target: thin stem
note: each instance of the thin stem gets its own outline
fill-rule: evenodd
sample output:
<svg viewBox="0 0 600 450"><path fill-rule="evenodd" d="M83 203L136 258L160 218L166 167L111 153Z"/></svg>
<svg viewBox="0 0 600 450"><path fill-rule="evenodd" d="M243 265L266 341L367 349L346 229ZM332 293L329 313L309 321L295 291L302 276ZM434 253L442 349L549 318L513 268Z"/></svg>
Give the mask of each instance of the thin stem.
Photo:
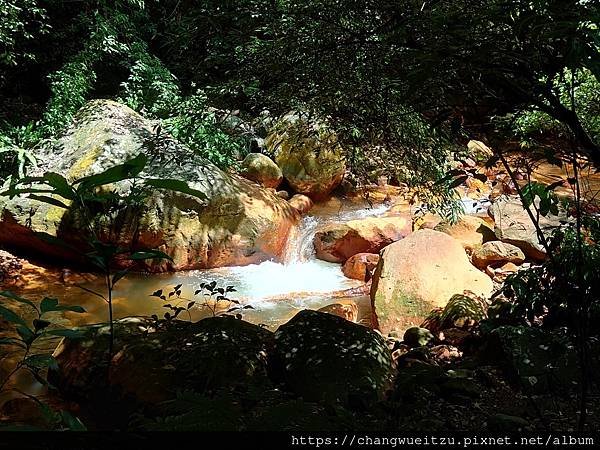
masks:
<svg viewBox="0 0 600 450"><path fill-rule="evenodd" d="M518 183L515 175L501 151L497 151L498 156L513 183L521 201L530 219L536 230L537 235L540 242L550 259L553 260L553 256L551 250L543 233L539 224L539 223L534 216L529 207L526 207L526 201L523 193Z"/></svg>
<svg viewBox="0 0 600 450"><path fill-rule="evenodd" d="M106 279L106 283L108 294L109 323L109 328L110 332L109 341L108 363L107 370L109 374L114 348L114 329L113 316L112 293L112 286L110 278L110 272L107 268L107 271L105 275Z"/></svg>
<svg viewBox="0 0 600 450"><path fill-rule="evenodd" d="M28 345L22 359L16 365L13 369L7 376L4 380L0 385L0 391L2 391L4 387L16 372L22 368L30 350L30 345Z"/></svg>
<svg viewBox="0 0 600 450"><path fill-rule="evenodd" d="M579 303L576 310L578 327L577 339L579 350L579 359L581 375L581 383L579 407L580 411L578 423L579 432L584 430L587 419L588 373L586 336L587 338L587 329L588 311L585 291L579 296ZM584 281L582 269L583 265L582 226L581 194L577 156L577 152L573 144L572 161L575 183L576 227L577 256L578 260L576 266L578 288L581 289L584 285ZM571 81L570 90L571 110L576 115L575 84L575 80L576 74L574 69L571 69Z"/></svg>

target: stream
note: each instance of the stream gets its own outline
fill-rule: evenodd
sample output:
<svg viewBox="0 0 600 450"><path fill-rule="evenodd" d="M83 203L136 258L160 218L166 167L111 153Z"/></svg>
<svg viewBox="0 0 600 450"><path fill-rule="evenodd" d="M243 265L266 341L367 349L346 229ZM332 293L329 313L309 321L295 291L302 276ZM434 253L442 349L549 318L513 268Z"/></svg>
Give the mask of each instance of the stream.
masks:
<svg viewBox="0 0 600 450"><path fill-rule="evenodd" d="M241 311L245 320L274 330L302 309L317 309L350 296L359 305L359 321L370 317L370 304L368 298L357 289L365 283L344 277L340 265L319 260L315 257L313 238L318 228L325 224L383 215L389 207L384 204L370 206L364 201L332 199L327 202L315 205L308 215L304 216L290 234L282 262L266 261L259 264L159 274L133 273L118 282L113 293L114 318L157 315L161 318L168 310L163 307L166 303L185 306L192 300L197 302L188 312L181 313L180 319L196 321L214 314L204 303L206 298L201 295L193 296L202 283L216 282L217 287L233 286L236 290L227 297L240 302L241 306L252 306ZM64 283L30 283L17 293L29 298L39 299L45 296L57 297L62 304L79 305L85 308L85 314L65 313L52 318L61 326L68 327L108 321L108 308L103 300L70 282ZM173 297L166 302L150 294L161 289L166 295L177 285L181 285L181 299ZM100 278L87 276L88 281L81 283L84 288L104 293L105 288ZM223 312L235 304L222 301L218 303L218 311Z"/></svg>

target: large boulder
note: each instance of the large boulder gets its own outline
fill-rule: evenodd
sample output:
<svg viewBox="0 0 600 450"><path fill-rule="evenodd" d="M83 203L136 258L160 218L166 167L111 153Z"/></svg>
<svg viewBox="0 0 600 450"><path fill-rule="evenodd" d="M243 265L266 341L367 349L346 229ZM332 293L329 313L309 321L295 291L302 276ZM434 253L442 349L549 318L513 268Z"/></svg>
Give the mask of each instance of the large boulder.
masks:
<svg viewBox="0 0 600 450"><path fill-rule="evenodd" d="M249 153L241 163L240 174L244 177L257 183L258 183L267 188L277 188L283 179L282 171L268 156L258 153Z"/></svg>
<svg viewBox="0 0 600 450"><path fill-rule="evenodd" d="M537 260L544 260L546 257L546 252L543 246L540 242L537 232L529 216L524 208L518 196L508 196L504 195L497 198L491 206L488 213L493 217L495 224L495 234L499 240L512 244L520 248L524 252L527 257ZM539 221L540 228L545 236L549 237L554 229L560 226L562 221L566 220L566 216L561 209L559 216L549 214L546 216L540 216Z"/></svg>
<svg viewBox="0 0 600 450"><path fill-rule="evenodd" d="M386 246L407 236L412 232L412 218L406 214L401 216L376 218L368 218L353 220L343 223L330 224L317 231L314 238L314 244L317 258L327 261L339 263L346 261L350 257L359 253L377 253Z"/></svg>
<svg viewBox="0 0 600 450"><path fill-rule="evenodd" d="M42 163L37 172L54 171L71 180L98 173L143 153L149 155L149 163L141 175L156 178L174 178L186 181L190 187L205 194L208 200L171 191L154 191L146 201L143 212L134 215L122 210L118 216L105 221L100 236L127 248L154 248L166 252L174 260L149 262L145 269L154 271L191 269L250 264L281 257L289 231L299 216L296 210L272 192L237 176L226 173L166 135L157 136L152 123L124 105L107 100L97 100L89 103L78 113L70 130L52 147L37 157ZM0 243L41 254L71 258L75 257L60 247L50 245L36 238L33 232L42 231L58 237L79 248L86 248L84 229L72 212L27 198L0 199ZM111 187L126 193L132 186L127 182L121 182Z"/></svg>
<svg viewBox="0 0 600 450"><path fill-rule="evenodd" d="M323 401L327 403L339 403L353 407L362 407L382 399L392 380L392 357L384 339L371 329L350 322L334 315L308 310L304 310L278 329L275 335L275 344L271 368L273 376L284 383L288 388L307 401Z"/></svg>
<svg viewBox="0 0 600 450"><path fill-rule="evenodd" d="M321 124L315 123L297 114L288 114L275 125L265 141L266 148L275 156L275 161L282 171L284 177L296 192L307 195L316 200L325 198L339 185L343 178L346 170L344 154L335 133Z"/></svg>
<svg viewBox="0 0 600 450"><path fill-rule="evenodd" d="M489 277L472 266L462 246L458 241L444 233L432 230L418 230L407 237L384 248L378 265L375 271L370 292L375 324L385 334L393 331L400 333L411 327L419 324L431 309L445 306L453 294L461 294L466 290L482 296L491 295L493 285Z"/></svg>
<svg viewBox="0 0 600 450"><path fill-rule="evenodd" d="M261 386L269 383L267 375L267 350L271 346L273 334L263 328L232 317L217 317L204 319L196 323L177 321L156 331L150 320L138 318L123 319L115 324L115 345L109 373L107 372L108 356L109 328L107 323L85 327L83 339L63 339L54 354L59 368L50 372L50 378L65 396L102 404L108 391L113 393L113 399L129 400L133 405L138 404L152 405L175 397L178 390L187 389L202 393L222 389L229 390L239 386Z"/></svg>

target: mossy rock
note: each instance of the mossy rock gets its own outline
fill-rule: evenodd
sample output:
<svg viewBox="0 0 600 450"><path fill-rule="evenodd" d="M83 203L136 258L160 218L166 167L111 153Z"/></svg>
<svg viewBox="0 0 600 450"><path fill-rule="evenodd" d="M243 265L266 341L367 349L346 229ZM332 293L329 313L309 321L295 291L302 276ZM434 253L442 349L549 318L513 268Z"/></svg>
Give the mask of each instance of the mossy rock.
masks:
<svg viewBox="0 0 600 450"><path fill-rule="evenodd" d="M425 346L434 340L434 336L429 330L425 328L415 327L411 327L404 332L403 340L405 344L412 348L417 347Z"/></svg>
<svg viewBox="0 0 600 450"><path fill-rule="evenodd" d="M383 399L392 379L392 358L385 341L380 335L369 329L333 315L314 311L303 310L287 323L281 326L275 334L275 344L271 366L271 371L275 380L282 381L287 388L308 401L320 401L332 404L338 403L352 407L361 408Z"/></svg>
<svg viewBox="0 0 600 450"><path fill-rule="evenodd" d="M336 134L322 124L312 122L305 117L298 114L287 114L273 128L265 141L268 151L275 156L275 161L282 171L284 177L295 191L317 200L327 197L342 181L346 169L344 153L338 141Z"/></svg>
<svg viewBox="0 0 600 450"><path fill-rule="evenodd" d="M223 171L165 133L157 138L153 122L144 118L126 106L109 100L94 100L85 105L77 114L71 126L59 139L40 150L36 156L40 163L30 175L41 175L46 171L56 172L72 182L79 178L96 174L145 153L149 161L140 177L183 180L191 188L203 194L204 198L167 190L156 190L145 200L143 210L135 212L130 208L121 209L114 217L94 216L94 226L99 239L125 248L158 249L168 254L173 260L150 260L138 263L147 271L185 270L257 263L282 257L287 236L300 215L296 210L273 192L243 178ZM89 251L86 234L86 225L74 208L65 209L28 198L17 197L12 199L0 198L0 243L25 253L35 252L36 257L45 256L80 261L79 252L68 251L63 247L49 244L37 237L34 232L43 232L62 239L80 251ZM108 186L112 190L126 196L131 190L131 182L124 181ZM120 265L131 265L130 261L122 261Z"/></svg>
<svg viewBox="0 0 600 450"><path fill-rule="evenodd" d="M79 340L63 339L55 353L59 369L51 374L51 379L63 393L76 398L102 402L101 397L109 392L113 397L127 399L136 404L153 405L176 397L177 391L188 390L207 395L217 391L229 391L240 388L247 389L251 386L264 386L270 383L267 374L267 352L272 343L273 334L268 330L232 317L217 317L204 319L196 323L177 321L155 331L150 322L142 319L129 319L117 322L115 330L116 341L110 369L109 385L107 385L108 337L106 324L87 327L86 337Z"/></svg>
<svg viewBox="0 0 600 450"><path fill-rule="evenodd" d="M283 175L281 170L274 161L267 156L259 153L249 153L241 163L240 174L244 177L268 188L277 188L283 179Z"/></svg>

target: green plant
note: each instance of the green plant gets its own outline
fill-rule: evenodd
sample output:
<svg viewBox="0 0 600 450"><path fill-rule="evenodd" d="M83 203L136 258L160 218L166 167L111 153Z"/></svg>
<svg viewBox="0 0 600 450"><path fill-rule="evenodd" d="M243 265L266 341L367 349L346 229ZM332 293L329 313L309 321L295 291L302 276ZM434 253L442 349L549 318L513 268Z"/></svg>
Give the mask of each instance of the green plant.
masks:
<svg viewBox="0 0 600 450"><path fill-rule="evenodd" d="M107 303L109 315L110 334L109 349L109 363L112 358L114 345L113 292L117 282L127 275L130 269L114 270L117 261L127 260L133 263L150 259L171 259L165 253L150 249L135 249L135 242L131 242L129 248L125 248L110 240L112 223L121 212L128 211L134 218L139 217L146 198L155 189L165 189L179 192L205 199L206 195L199 191L189 188L187 183L173 179L139 178L149 159L145 155L141 154L136 157L120 165L114 166L100 173L75 180L70 182L59 174L51 172L46 173L41 177L28 177L18 180L0 195L26 195L31 199L47 203L60 208L68 209L77 216L81 224L87 250L81 251L69 244L46 233L36 233L37 236L52 244L68 248L76 254L80 254L103 274L105 282L105 292L101 293L82 287ZM124 191L117 188L111 189L107 187L123 181L130 182L129 188ZM106 232L107 223L110 229Z"/></svg>
<svg viewBox="0 0 600 450"><path fill-rule="evenodd" d="M182 295L182 284L176 285L167 292L162 289L157 290L151 294L151 297L155 297L167 302L162 306L170 311L165 312L162 319L156 315L152 315L155 325L159 326L163 323L169 323L173 320L177 319L182 312L186 311L191 322L190 309L195 306L199 306L210 311L212 318L220 315L238 312L236 317L241 318L241 311L251 309L255 309L250 305L242 305L239 300L227 298L227 294L237 291L234 286L218 287L216 280L209 283L202 282L190 298ZM200 300L193 299L198 295L202 296ZM180 306L183 302L186 306ZM222 302L225 306L220 306Z"/></svg>
<svg viewBox="0 0 600 450"><path fill-rule="evenodd" d="M38 398L23 391L16 387L9 387L12 379L21 371L27 371L40 383L45 386L51 388L43 374L47 368L57 368L57 363L51 353L36 353L34 347L37 342L46 337L67 337L71 339L76 339L82 335L78 330L67 328L58 328L54 325L50 316L52 313L68 311L76 313L86 312L81 306L71 305L61 305L56 298L45 297L38 303L17 295L9 291L0 291L0 295L3 299L16 305L24 305L34 315L32 320L27 319L31 314L18 314L18 307L11 307L7 304L0 306L0 317L14 327L13 333L7 334L0 339L0 347L4 355L2 359L18 357L14 366L0 382L0 392L13 391L33 401L42 413L45 421L50 429L68 429L78 431L85 430L85 426L75 417L67 411L63 410L56 412ZM6 431L13 429L28 429L22 426L2 425L0 428Z"/></svg>
<svg viewBox="0 0 600 450"><path fill-rule="evenodd" d="M0 304L0 316L13 325L18 337L5 337L0 339L0 345L16 348L23 356L0 384L1 391L14 375L21 370L28 370L40 383L47 384L39 374L41 370L50 367L56 367L56 362L51 354L31 354L34 343L39 339L45 336L65 336L76 339L80 334L75 330L69 329L56 329L51 327L52 323L47 317L48 313L59 311L69 311L77 313L85 313L83 307L71 305L61 305L58 300L54 298L44 297L38 305L32 301L19 296L9 291L0 291L0 296L19 304L26 305L34 314L35 318L30 322L12 310Z"/></svg>
<svg viewBox="0 0 600 450"><path fill-rule="evenodd" d="M39 4L38 0L0 0L0 66L15 66L24 61L36 59L34 55L28 45L36 38L44 35L50 32L50 28L48 21L47 11ZM3 81L4 70L0 70L0 86Z"/></svg>
<svg viewBox="0 0 600 450"><path fill-rule="evenodd" d="M163 120L163 126L172 134L174 138L187 145L199 155L209 160L221 168L228 168L236 161L238 156L244 156L248 145L243 138L234 136L224 131L222 125L214 111L209 109L206 95L202 90L198 90L194 93L183 99L175 105L169 118Z"/></svg>

